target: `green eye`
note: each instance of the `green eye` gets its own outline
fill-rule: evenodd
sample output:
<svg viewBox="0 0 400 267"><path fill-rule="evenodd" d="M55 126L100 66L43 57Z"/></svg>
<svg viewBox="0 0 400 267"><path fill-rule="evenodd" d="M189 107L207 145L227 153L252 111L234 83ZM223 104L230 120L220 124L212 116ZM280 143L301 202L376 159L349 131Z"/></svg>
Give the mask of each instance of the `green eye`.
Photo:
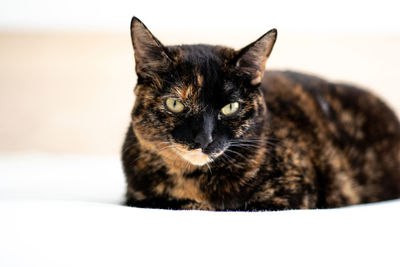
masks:
<svg viewBox="0 0 400 267"><path fill-rule="evenodd" d="M233 114L237 112L239 108L239 104L238 102L234 102L229 104L228 104L221 109L222 114L226 116L232 115Z"/></svg>
<svg viewBox="0 0 400 267"><path fill-rule="evenodd" d="M166 101L166 105L169 110L175 113L179 113L183 111L184 107L184 106L181 101L178 100L174 98L168 98Z"/></svg>

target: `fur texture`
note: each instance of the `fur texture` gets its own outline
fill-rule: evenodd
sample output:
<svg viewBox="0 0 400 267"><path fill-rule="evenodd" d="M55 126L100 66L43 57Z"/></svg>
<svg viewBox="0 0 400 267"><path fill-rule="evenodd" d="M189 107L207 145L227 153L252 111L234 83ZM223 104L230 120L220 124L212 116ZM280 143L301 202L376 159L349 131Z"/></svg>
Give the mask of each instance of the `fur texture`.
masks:
<svg viewBox="0 0 400 267"><path fill-rule="evenodd" d="M222 46L197 45L163 46L137 18L133 18L131 26L138 81L135 89L136 99L122 153L123 165L127 180L126 204L131 206L176 209L232 210L266 210L328 208L393 199L400 196L400 125L394 113L380 100L369 92L344 84L334 84L318 78L298 73L265 71L265 63L271 52L278 33L273 29L246 47L238 51ZM175 113L165 102L172 98L174 105L181 103L183 110ZM227 106L231 108L238 106L237 112L227 115L220 111Z"/></svg>

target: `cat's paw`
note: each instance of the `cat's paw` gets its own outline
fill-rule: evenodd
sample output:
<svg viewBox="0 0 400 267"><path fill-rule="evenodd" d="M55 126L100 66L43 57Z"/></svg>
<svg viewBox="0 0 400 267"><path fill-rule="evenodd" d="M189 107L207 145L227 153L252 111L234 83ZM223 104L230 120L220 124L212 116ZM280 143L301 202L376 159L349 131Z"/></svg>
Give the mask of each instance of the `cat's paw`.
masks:
<svg viewBox="0 0 400 267"><path fill-rule="evenodd" d="M182 205L181 209L184 210L216 210L213 208L209 205L204 203L192 202L184 205Z"/></svg>

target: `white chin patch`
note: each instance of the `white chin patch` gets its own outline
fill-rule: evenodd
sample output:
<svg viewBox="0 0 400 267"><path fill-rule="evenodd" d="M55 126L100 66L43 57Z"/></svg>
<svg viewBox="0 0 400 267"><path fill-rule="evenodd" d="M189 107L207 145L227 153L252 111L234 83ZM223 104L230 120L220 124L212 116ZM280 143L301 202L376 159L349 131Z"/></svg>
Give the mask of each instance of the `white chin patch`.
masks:
<svg viewBox="0 0 400 267"><path fill-rule="evenodd" d="M195 150L186 151L178 150L178 154L184 159L190 162L191 164L201 166L213 160L206 154L201 151L201 149L197 149Z"/></svg>

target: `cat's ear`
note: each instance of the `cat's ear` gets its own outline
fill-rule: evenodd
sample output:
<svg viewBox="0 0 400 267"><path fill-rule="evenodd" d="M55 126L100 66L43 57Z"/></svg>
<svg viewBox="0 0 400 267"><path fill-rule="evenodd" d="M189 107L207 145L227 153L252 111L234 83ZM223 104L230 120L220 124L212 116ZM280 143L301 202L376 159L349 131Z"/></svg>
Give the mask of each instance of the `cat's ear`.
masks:
<svg viewBox="0 0 400 267"><path fill-rule="evenodd" d="M251 76L251 84L256 85L260 84L264 74L265 68L265 64L271 52L276 40L277 36L277 29L272 29L266 33L254 42L238 51L235 62L237 68L238 68L243 72Z"/></svg>
<svg viewBox="0 0 400 267"><path fill-rule="evenodd" d="M131 34L132 42L134 50L136 66L136 71L139 77L152 77L154 73L161 71L166 70L172 61L168 55L167 50L161 43L147 28L137 17L133 17L131 23Z"/></svg>

